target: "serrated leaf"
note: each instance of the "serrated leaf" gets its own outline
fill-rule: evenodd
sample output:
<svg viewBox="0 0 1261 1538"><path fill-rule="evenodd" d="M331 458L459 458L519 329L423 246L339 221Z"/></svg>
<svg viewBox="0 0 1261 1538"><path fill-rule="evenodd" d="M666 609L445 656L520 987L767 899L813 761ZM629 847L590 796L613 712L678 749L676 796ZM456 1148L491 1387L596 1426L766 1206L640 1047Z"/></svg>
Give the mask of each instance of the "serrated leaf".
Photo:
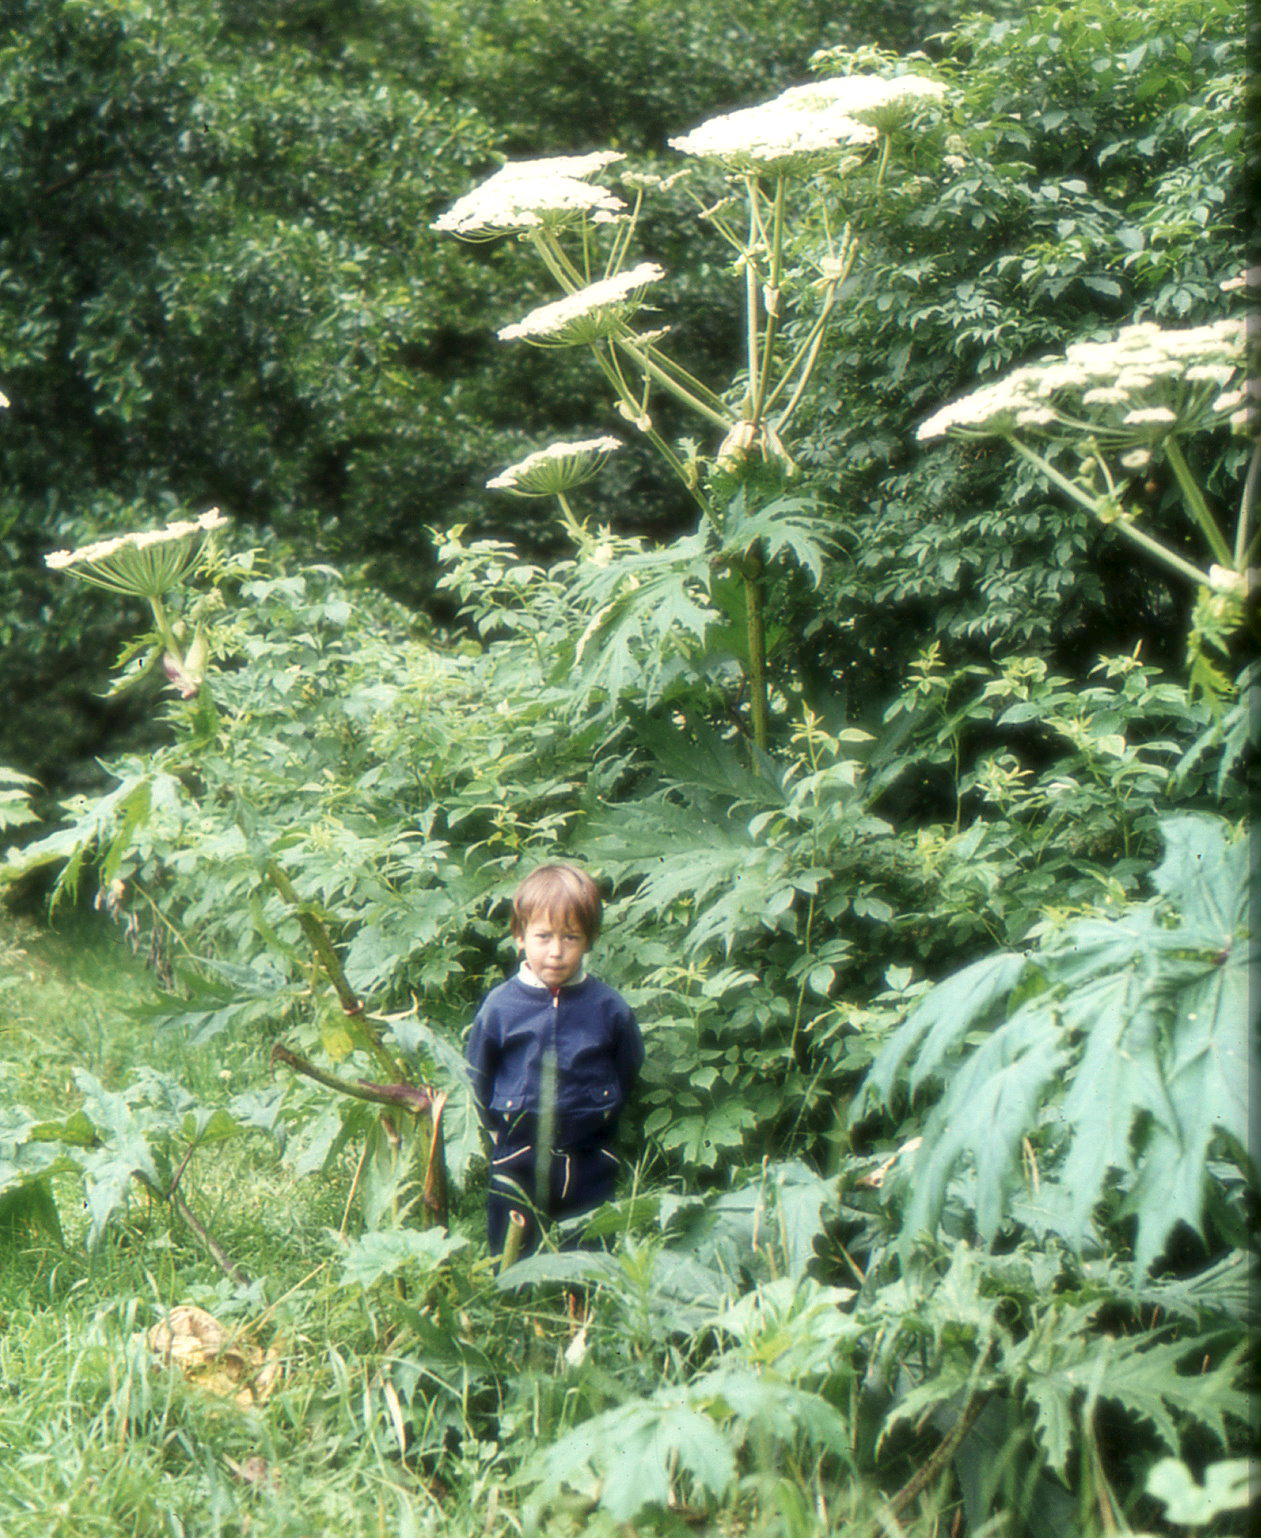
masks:
<svg viewBox="0 0 1261 1538"><path fill-rule="evenodd" d="M723 1494L736 1476L734 1449L709 1417L690 1407L678 1391L670 1390L650 1399L632 1401L584 1422L548 1448L535 1465L535 1474L544 1494L555 1494L567 1488L594 1495L615 1522L630 1522L649 1507L665 1508L672 1502L681 1474L717 1498Z"/></svg>
<svg viewBox="0 0 1261 1538"><path fill-rule="evenodd" d="M870 1098L886 1102L902 1066L913 1054L915 1061L911 1084L912 1090L934 1071L946 1055L961 1045L968 1032L993 1017L1014 990L1027 964L1024 957L1006 952L979 962L937 985L914 1009L882 1048L872 1066L856 1114L861 1114Z"/></svg>
<svg viewBox="0 0 1261 1538"><path fill-rule="evenodd" d="M1254 1070L1255 1046L1248 1031L1247 962L1252 951L1238 933L1247 909L1248 880L1241 840L1230 841L1220 819L1171 818L1159 900L1134 905L1118 918L1079 920L1025 960L1003 954L965 970L930 991L876 1058L859 1108L875 1098L887 1100L900 1074L913 1092L947 1060L952 1066L925 1129L901 1236L903 1247L939 1221L952 1179L964 1177L980 1233L991 1238L1016 1198L1025 1202L1023 1156L1037 1147L1040 1187L1036 1201L1041 1227L1080 1245L1092 1230L1096 1206L1115 1178L1125 1192L1124 1210L1138 1215L1135 1264L1140 1273L1154 1262L1177 1223L1200 1228L1213 1146L1246 1147L1247 1085Z"/></svg>
<svg viewBox="0 0 1261 1538"><path fill-rule="evenodd" d="M1118 1402L1135 1415L1148 1421L1171 1450L1178 1451L1181 1437L1174 1413L1194 1420L1212 1431L1223 1445L1228 1445L1227 1420L1246 1425L1250 1411L1249 1396L1233 1386L1243 1349L1238 1348L1212 1369L1181 1373L1177 1369L1180 1363L1202 1361L1212 1349L1212 1340L1185 1340L1152 1345L1141 1338L1107 1342L1108 1362L1098 1381L1098 1395Z"/></svg>
<svg viewBox="0 0 1261 1538"><path fill-rule="evenodd" d="M469 1241L460 1235L453 1236L438 1228L422 1230L372 1230L354 1239L342 1256L342 1284L368 1289L382 1279L406 1270L409 1280L424 1284L452 1255L467 1247Z"/></svg>

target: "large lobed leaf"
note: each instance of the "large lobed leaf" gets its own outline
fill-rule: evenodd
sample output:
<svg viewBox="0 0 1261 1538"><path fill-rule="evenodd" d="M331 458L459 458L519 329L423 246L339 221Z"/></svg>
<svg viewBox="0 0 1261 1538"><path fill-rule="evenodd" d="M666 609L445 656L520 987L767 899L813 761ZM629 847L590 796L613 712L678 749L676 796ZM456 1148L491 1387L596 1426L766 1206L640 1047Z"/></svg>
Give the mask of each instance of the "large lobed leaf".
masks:
<svg viewBox="0 0 1261 1538"><path fill-rule="evenodd" d="M1079 1247L1114 1181L1125 1197L1120 1213L1137 1217L1134 1261L1139 1275L1151 1268L1179 1222L1200 1232L1212 1151L1247 1162L1247 1086L1254 1053L1248 1033L1249 873L1247 842L1213 816L1179 816L1162 824L1167 855L1152 879L1160 895L1113 918L1093 918L1071 925L1026 958L1004 953L966 969L928 993L874 1062L859 1108L890 1101L901 1084L914 1094L932 1083L937 1099L926 1124L903 1222L904 1243L940 1223L950 1189L963 1190L982 1237L989 1242L1012 1213L1013 1194L1033 1194L1051 1228Z"/></svg>

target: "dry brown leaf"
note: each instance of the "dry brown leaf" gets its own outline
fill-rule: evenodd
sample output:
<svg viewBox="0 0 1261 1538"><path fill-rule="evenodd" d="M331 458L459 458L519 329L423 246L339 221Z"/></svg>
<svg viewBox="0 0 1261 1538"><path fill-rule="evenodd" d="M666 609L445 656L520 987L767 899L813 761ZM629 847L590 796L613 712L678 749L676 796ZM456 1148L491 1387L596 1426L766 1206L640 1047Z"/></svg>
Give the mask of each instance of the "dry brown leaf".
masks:
<svg viewBox="0 0 1261 1538"><path fill-rule="evenodd" d="M265 1352L239 1336L231 1335L213 1315L195 1305L178 1305L147 1332L146 1340L149 1350L165 1364L177 1366L188 1380L210 1393L233 1400L245 1409L266 1401L281 1378L280 1354L274 1347Z"/></svg>

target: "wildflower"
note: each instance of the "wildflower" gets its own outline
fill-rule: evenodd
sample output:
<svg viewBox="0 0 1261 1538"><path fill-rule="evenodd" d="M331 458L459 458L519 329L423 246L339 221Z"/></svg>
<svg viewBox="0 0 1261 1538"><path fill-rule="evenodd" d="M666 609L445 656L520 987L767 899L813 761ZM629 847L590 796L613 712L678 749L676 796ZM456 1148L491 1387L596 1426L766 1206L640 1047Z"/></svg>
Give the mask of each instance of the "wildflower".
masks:
<svg viewBox="0 0 1261 1538"><path fill-rule="evenodd" d="M509 162L454 204L451 209L430 224L432 229L470 239L491 239L507 233L560 228L589 217L593 223L608 223L621 216L626 202L602 186L585 179L607 165L624 158L619 152L607 151L581 156L560 156L521 162Z"/></svg>
<svg viewBox="0 0 1261 1538"><path fill-rule="evenodd" d="M868 75L848 75L791 88L778 98L781 103L816 110L838 111L881 132L887 132L898 125L917 104L938 101L946 94L946 85L923 76L907 75L890 78Z"/></svg>
<svg viewBox="0 0 1261 1538"><path fill-rule="evenodd" d="M1028 365L944 407L922 424L917 436L924 441L952 431L971 436L1010 435L1017 427L1039 427L1067 433L1082 428L1081 416L1088 416L1091 433L1118 449L1150 442L1154 433L1195 430L1220 418L1229 408L1230 392L1221 391L1241 366L1244 334L1242 321L1226 320L1203 326L1167 330L1149 322L1124 327L1109 341L1070 343L1063 356Z"/></svg>
<svg viewBox="0 0 1261 1538"><path fill-rule="evenodd" d="M532 180L554 176L562 176L582 179L626 158L623 152L609 150L593 152L577 156L552 156L517 162L507 161L490 180L528 179Z"/></svg>
<svg viewBox="0 0 1261 1538"><path fill-rule="evenodd" d="M573 442L558 442L531 454L486 482L488 489L498 489L528 498L559 495L591 479L598 473L611 453L621 447L620 441L610 435Z"/></svg>
<svg viewBox="0 0 1261 1538"><path fill-rule="evenodd" d="M214 508L191 521L170 521L163 529L130 533L89 544L73 551L53 551L44 558L49 569L64 570L88 582L120 593L157 600L170 591L193 565L204 543L203 535L225 525L229 521Z"/></svg>
<svg viewBox="0 0 1261 1538"><path fill-rule="evenodd" d="M876 128L850 114L847 101L869 106L878 93L856 90L844 99L838 89L844 82L831 81L791 88L769 102L709 119L685 135L668 141L680 153L717 160L735 172L785 172L791 169L807 169L820 162L832 162L843 152L872 143L878 136Z"/></svg>
<svg viewBox="0 0 1261 1538"><path fill-rule="evenodd" d="M947 88L920 75L888 79L862 74L794 86L766 103L708 120L686 135L668 142L681 153L719 160L733 171L776 172L808 168L822 161L833 164L840 153L869 144L902 119L917 101L940 98ZM847 169L859 162L851 158L845 162Z"/></svg>
<svg viewBox="0 0 1261 1538"><path fill-rule="evenodd" d="M656 263L644 262L611 277L596 282L532 311L519 322L502 328L497 334L501 340L525 339L543 345L577 345L594 341L619 329L638 303L641 291L649 284L664 279L665 271Z"/></svg>

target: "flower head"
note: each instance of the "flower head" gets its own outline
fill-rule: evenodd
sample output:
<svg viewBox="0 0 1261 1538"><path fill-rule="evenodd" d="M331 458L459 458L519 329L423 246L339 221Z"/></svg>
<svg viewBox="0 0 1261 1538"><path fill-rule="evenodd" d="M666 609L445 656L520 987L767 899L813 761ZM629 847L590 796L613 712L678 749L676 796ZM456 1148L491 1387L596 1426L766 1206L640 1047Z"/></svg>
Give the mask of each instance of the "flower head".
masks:
<svg viewBox="0 0 1261 1538"><path fill-rule="evenodd" d="M497 336L503 341L523 339L542 345L564 346L585 344L606 336L620 328L639 303L641 292L647 285L665 279L665 270L653 262L644 262L535 309L520 321L500 329Z"/></svg>
<svg viewBox="0 0 1261 1538"><path fill-rule="evenodd" d="M782 104L816 112L836 112L885 132L896 126L919 104L939 102L946 93L946 85L924 76L906 75L889 78L872 75L849 75L809 83L786 90L778 100Z"/></svg>
<svg viewBox="0 0 1261 1538"><path fill-rule="evenodd" d="M559 228L589 218L596 223L608 223L621 215L626 202L602 186L585 179L604 167L625 157L619 152L607 151L581 156L563 156L508 163L461 199L430 225L432 229L472 239L491 239L507 233Z"/></svg>
<svg viewBox="0 0 1261 1538"><path fill-rule="evenodd" d="M920 426L917 437L926 440L952 433L975 437L1010 434L1022 427L1042 430L1044 436L1070 437L1086 432L1102 447L1122 450L1149 444L1172 433L1199 430L1225 420L1231 409L1231 394L1221 389L1239 374L1243 364L1244 322L1232 319L1195 327L1166 329L1149 322L1124 327L1109 340L1071 343L1062 355L1028 365L943 407Z"/></svg>
<svg viewBox="0 0 1261 1538"><path fill-rule="evenodd" d="M946 87L923 77L905 76L890 80L875 76L857 75L794 86L768 102L710 119L685 135L668 141L681 153L717 160L735 172L783 172L809 169L818 164L834 164L847 152L875 141L879 133L901 119L917 100L938 99Z"/></svg>
<svg viewBox="0 0 1261 1538"><path fill-rule="evenodd" d="M55 551L45 556L46 565L52 570L64 570L90 583L118 592L151 599L160 598L172 589L193 565L204 543L204 534L223 526L229 521L214 508L191 521L170 521L163 529L130 533L89 544L73 551Z"/></svg>
<svg viewBox="0 0 1261 1538"><path fill-rule="evenodd" d="M610 454L622 446L620 441L610 435L573 442L557 442L533 453L486 482L488 489L500 489L523 497L541 497L561 494L593 478L600 470Z"/></svg>
<svg viewBox="0 0 1261 1538"><path fill-rule="evenodd" d="M875 141L877 130L825 105L815 107L804 100L786 101L782 98L712 118L686 134L669 140L671 147L684 154L718 161L731 171L775 173L836 161L845 152Z"/></svg>

